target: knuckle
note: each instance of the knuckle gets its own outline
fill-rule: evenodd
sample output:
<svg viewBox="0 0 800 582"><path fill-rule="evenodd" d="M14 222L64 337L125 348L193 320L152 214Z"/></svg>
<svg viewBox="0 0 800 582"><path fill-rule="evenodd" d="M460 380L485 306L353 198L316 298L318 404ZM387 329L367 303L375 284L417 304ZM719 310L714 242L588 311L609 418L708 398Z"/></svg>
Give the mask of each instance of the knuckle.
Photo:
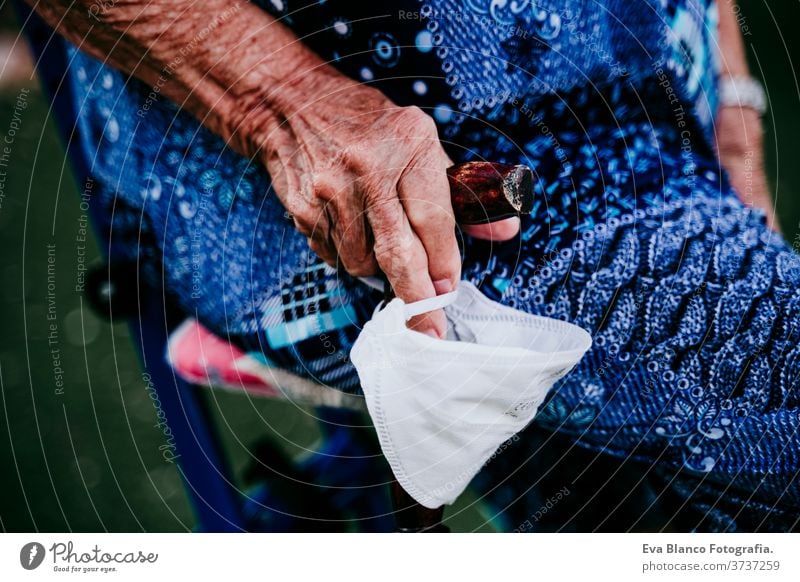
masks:
<svg viewBox="0 0 800 582"><path fill-rule="evenodd" d="M397 275L407 275L426 267L419 259L416 252L411 237L395 232L389 232L380 237L376 236L375 247L375 256L379 265L385 272Z"/></svg>
<svg viewBox="0 0 800 582"><path fill-rule="evenodd" d="M407 238L392 230L387 230L375 234L374 251L377 257L385 257L399 252L404 247L408 246Z"/></svg>
<svg viewBox="0 0 800 582"><path fill-rule="evenodd" d="M307 237L312 237L316 239L324 239L328 230L328 226L319 213L307 208L298 213L294 213L292 217L295 227L300 233Z"/></svg>
<svg viewBox="0 0 800 582"><path fill-rule="evenodd" d="M415 225L434 236L443 239L449 238L450 232L454 232L455 220L451 202L449 198L442 198L432 193L425 198L406 200L409 215L413 217Z"/></svg>
<svg viewBox="0 0 800 582"><path fill-rule="evenodd" d="M311 181L314 194L314 197L324 202L335 202L339 196L339 186L337 178L329 172L315 172L311 177Z"/></svg>
<svg viewBox="0 0 800 582"><path fill-rule="evenodd" d="M380 232L376 232L373 248L374 253L379 263L383 267L383 261L396 261L410 252L411 246L411 241L406 237L391 230L387 230Z"/></svg>
<svg viewBox="0 0 800 582"><path fill-rule="evenodd" d="M317 212L312 201L302 196L290 196L289 198L283 201L284 208L293 218L298 219L303 222L307 221L317 213Z"/></svg>
<svg viewBox="0 0 800 582"><path fill-rule="evenodd" d="M359 238L348 250L348 259L355 265L362 265L371 263L374 259L374 250L368 246L363 238Z"/></svg>
<svg viewBox="0 0 800 582"><path fill-rule="evenodd" d="M364 200L368 207L379 206L389 201L392 197L392 192L380 175L368 173L361 173L358 179L358 190L362 193Z"/></svg>
<svg viewBox="0 0 800 582"><path fill-rule="evenodd" d="M348 167L352 167L361 165L365 157L368 157L371 149L368 140L356 140L345 145L336 153L335 157L334 164Z"/></svg>
<svg viewBox="0 0 800 582"><path fill-rule="evenodd" d="M420 133L425 134L436 134L437 130L435 122L432 117L427 114L417 106L410 106L401 108L398 121L402 123L401 127L404 127L409 133L416 134Z"/></svg>
<svg viewBox="0 0 800 582"><path fill-rule="evenodd" d="M371 256L358 261L352 262L345 261L345 268L350 275L357 277L369 276L375 274L376 270L376 264L374 260L371 260Z"/></svg>
<svg viewBox="0 0 800 582"><path fill-rule="evenodd" d="M310 249L324 261L331 266L335 266L335 253L332 253L330 249L323 243L312 238L308 238L307 241Z"/></svg>
<svg viewBox="0 0 800 582"><path fill-rule="evenodd" d="M346 239L340 239L340 243L338 246L340 258L347 272L354 276L366 276L374 273L376 269L376 263L373 249L368 244L364 236L351 232L345 234Z"/></svg>
<svg viewBox="0 0 800 582"><path fill-rule="evenodd" d="M388 196L384 194L377 194L373 196L368 194L367 199L367 209L370 225L373 231L376 235L391 236L396 235L401 230L404 213L403 207L396 198Z"/></svg>
<svg viewBox="0 0 800 582"><path fill-rule="evenodd" d="M320 256L324 256L326 254L323 249L321 243L316 240L310 237L307 237L307 243L310 249L315 253Z"/></svg>
<svg viewBox="0 0 800 582"><path fill-rule="evenodd" d="M302 234L303 236L310 237L312 233L313 229L313 224L305 219L296 214L295 213L292 217L293 222L296 230Z"/></svg>

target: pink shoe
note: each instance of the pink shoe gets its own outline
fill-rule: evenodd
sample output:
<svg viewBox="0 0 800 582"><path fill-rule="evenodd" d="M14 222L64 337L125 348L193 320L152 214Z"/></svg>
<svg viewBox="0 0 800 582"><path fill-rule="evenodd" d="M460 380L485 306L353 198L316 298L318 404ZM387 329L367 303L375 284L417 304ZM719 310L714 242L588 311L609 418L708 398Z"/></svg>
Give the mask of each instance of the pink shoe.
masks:
<svg viewBox="0 0 800 582"><path fill-rule="evenodd" d="M169 340L167 354L168 361L177 375L189 383L238 391L242 390L266 397L281 397L280 392L264 378L264 371L260 374L254 371L259 368L269 368L266 364L213 334L193 319L188 319L174 331Z"/></svg>

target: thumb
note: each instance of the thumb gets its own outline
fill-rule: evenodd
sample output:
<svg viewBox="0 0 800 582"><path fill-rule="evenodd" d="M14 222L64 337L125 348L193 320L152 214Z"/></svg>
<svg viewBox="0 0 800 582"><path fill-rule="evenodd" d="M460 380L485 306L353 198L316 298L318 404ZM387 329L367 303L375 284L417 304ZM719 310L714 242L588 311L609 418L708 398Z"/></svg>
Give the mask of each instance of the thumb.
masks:
<svg viewBox="0 0 800 582"><path fill-rule="evenodd" d="M514 217L486 224L462 226L462 230L471 236L481 239L495 241L506 241L515 237L520 232L520 219L515 217Z"/></svg>

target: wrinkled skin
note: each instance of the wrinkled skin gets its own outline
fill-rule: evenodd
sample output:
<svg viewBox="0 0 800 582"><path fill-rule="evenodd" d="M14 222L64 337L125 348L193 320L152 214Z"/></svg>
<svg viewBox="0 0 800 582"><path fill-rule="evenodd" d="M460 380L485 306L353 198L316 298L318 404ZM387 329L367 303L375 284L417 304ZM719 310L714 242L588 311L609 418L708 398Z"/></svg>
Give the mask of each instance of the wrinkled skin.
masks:
<svg viewBox="0 0 800 582"><path fill-rule="evenodd" d="M308 238L311 248L329 264L342 267L355 276L375 275L379 270L386 274L396 294L409 302L454 290L460 276L460 260L446 170L451 163L441 146L433 120L416 107L397 107L377 91L366 86L348 85L331 87L333 93L318 92L316 102L277 125L264 139L263 156L278 195L300 232ZM468 232L474 236L498 240L514 237L520 226L516 219L489 226L468 227ZM438 312L411 322L420 330L440 336L445 328L443 313Z"/></svg>
<svg viewBox="0 0 800 582"><path fill-rule="evenodd" d="M410 302L453 290L460 277L460 262L445 170L450 163L440 143L433 121L416 107L398 107L378 91L343 76L304 45L288 29L250 2L175 0L129 0L99 5L95 0L28 0L46 21L82 49L150 85L193 114L241 154L262 159L271 174L277 195L310 245L325 261L359 277L383 270L398 296ZM772 225L776 224L763 171L760 121L753 111L741 108L722 108L717 126L719 156L743 202L764 208ZM748 74L743 48L731 3L721 4L720 39L725 74ZM496 240L510 239L519 231L519 220L513 219L463 229L474 236ZM422 332L441 337L446 329L442 311L415 317L408 325ZM191 47L190 58L174 59L184 47ZM165 83L161 77L166 66L170 71Z"/></svg>

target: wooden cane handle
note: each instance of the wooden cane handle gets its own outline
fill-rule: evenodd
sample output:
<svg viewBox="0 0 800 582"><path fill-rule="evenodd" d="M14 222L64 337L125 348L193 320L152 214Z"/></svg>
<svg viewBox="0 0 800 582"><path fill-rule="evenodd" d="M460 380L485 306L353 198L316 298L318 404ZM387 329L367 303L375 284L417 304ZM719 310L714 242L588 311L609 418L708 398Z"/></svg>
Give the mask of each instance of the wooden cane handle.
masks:
<svg viewBox="0 0 800 582"><path fill-rule="evenodd" d="M534 200L532 171L525 165L512 165L490 162L469 162L455 165L447 170L453 208L456 222L462 225L483 224L531 212Z"/></svg>

